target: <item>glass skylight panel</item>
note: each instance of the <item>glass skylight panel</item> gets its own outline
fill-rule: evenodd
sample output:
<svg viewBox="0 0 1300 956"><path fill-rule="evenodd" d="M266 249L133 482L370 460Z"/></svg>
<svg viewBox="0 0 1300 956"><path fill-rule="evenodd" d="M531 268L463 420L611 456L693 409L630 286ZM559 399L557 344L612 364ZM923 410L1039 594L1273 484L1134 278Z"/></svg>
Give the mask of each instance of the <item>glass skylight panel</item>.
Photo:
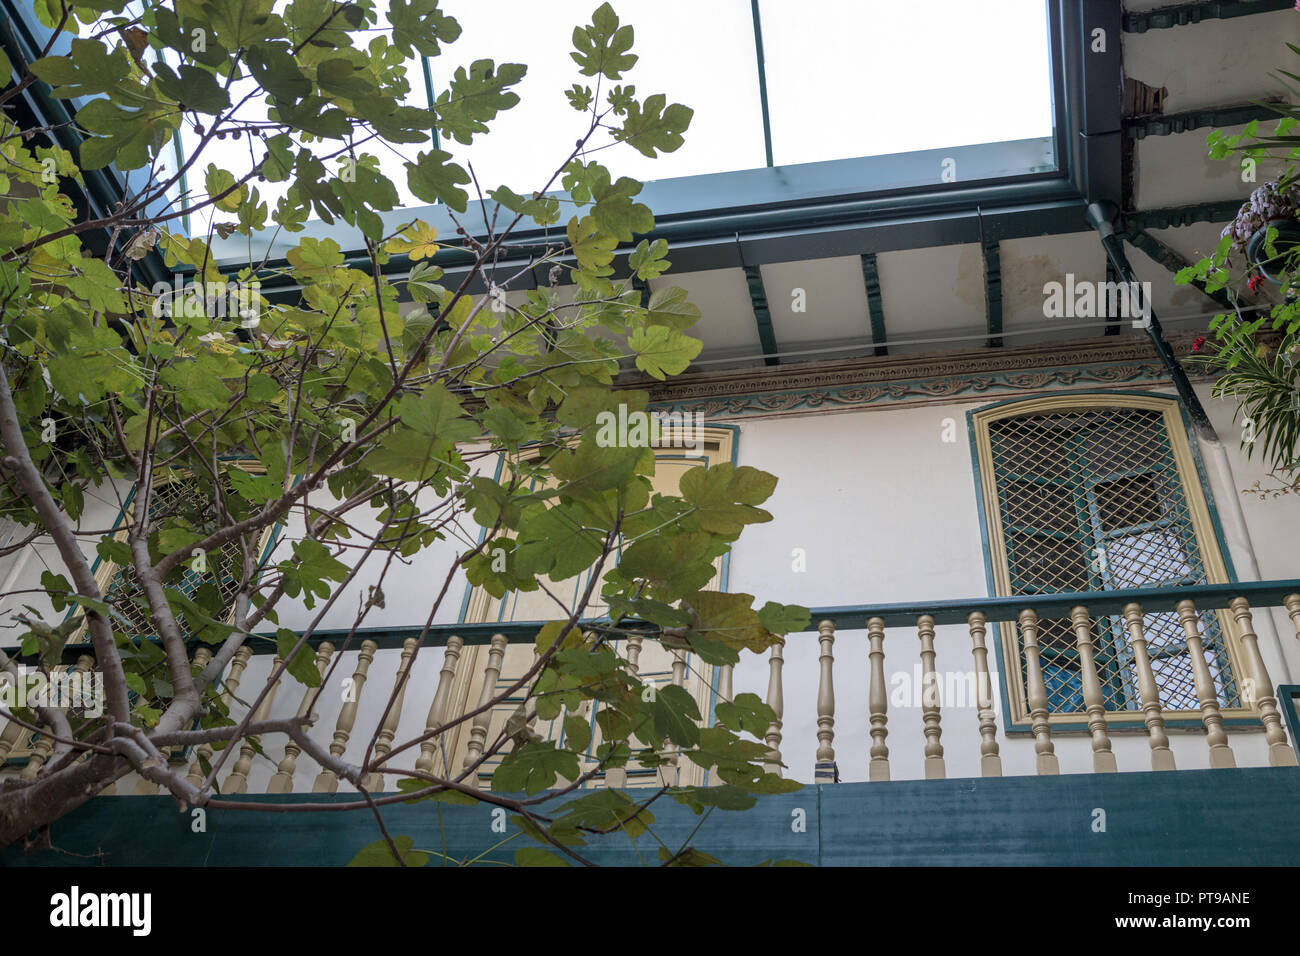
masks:
<svg viewBox="0 0 1300 956"><path fill-rule="evenodd" d="M765 80L761 85L752 0L611 0L623 23L634 26L637 62L620 83L634 85L638 99L658 92L695 110L682 148L653 160L598 130L583 155L607 164L612 173L655 183L660 211L765 202L926 184L910 159L809 170L776 180L762 169L768 165L763 106L766 94L773 164L779 167L953 148L983 149L987 143L1017 142L1011 151L979 153L977 164L955 170L959 181L1053 169L1053 102L1049 31L1045 0L1001 0L996 4L933 0L921 15L914 6L881 0L759 0ZM596 89L602 106L614 80L581 76L570 55L574 25L589 22L594 0L442 0L442 8L460 22L462 35L426 64L418 58L407 60L408 104L423 109L447 87L455 70L481 59L528 65L527 76L512 88L522 102L497 116L470 146L441 138L436 144L472 173L484 194L503 184L522 194L545 188L587 127L585 116L574 111L563 94L576 83ZM244 137L213 142L185 185L199 196L209 161L238 175L261 159L261 145ZM389 145L370 139L357 149L375 156L404 208L424 206L407 190L405 164L434 143ZM266 121L266 103L257 95L241 105L237 116L255 125ZM360 46L386 33L386 1L374 5L378 21L354 40ZM259 182L259 196L272 211L289 184ZM198 235L231 216L196 213L189 227ZM744 171L734 184L690 181L687 177ZM182 154L187 157L200 138L188 120L182 132ZM322 157L340 150L341 141L321 141L309 147ZM231 97L238 102L250 80L233 83ZM339 160L325 161L333 173Z"/></svg>
<svg viewBox="0 0 1300 956"><path fill-rule="evenodd" d="M628 175L644 181L765 166L765 153L751 6L748 0L662 0L613 3L622 21L633 26L636 37L632 52L641 57L620 83L635 85L638 99L658 92L695 110L682 148L652 160L625 144L616 144L601 130L587 156L608 166L614 176ZM477 137L469 148L453 141L439 144L463 164L470 160L484 192L504 183L519 193L540 189L565 160L586 128L583 116L570 108L562 93L576 82L596 89L596 78L581 76L570 55L573 27L590 21L593 0L569 0L540 4L533 0L444 0L442 8L462 24L462 36L431 61L435 97L446 87L455 68L483 58L528 64L527 77L514 88L522 102L490 123L491 132ZM613 82L605 79L600 86L601 104Z"/></svg>
<svg viewBox="0 0 1300 956"><path fill-rule="evenodd" d="M929 0L924 6L885 0L759 0L774 163L784 165L1052 136L1053 128L1052 91L1046 4L1041 0L1003 0L975 3L965 0Z"/></svg>

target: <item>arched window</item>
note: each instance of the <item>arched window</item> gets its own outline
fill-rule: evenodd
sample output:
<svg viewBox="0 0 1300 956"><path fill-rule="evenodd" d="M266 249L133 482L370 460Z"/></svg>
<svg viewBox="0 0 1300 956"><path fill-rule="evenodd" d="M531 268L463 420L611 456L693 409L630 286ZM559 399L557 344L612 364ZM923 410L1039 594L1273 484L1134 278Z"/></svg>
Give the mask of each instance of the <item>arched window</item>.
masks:
<svg viewBox="0 0 1300 956"><path fill-rule="evenodd" d="M1009 403L972 413L993 588L997 595L1026 595L1150 588L1168 589L1229 580L1177 402L1156 396L1111 394L1065 396ZM1176 613L1145 614L1144 625L1162 705L1167 711L1199 714L1192 664ZM1085 725L1086 718L1074 631L1068 618L1042 620L1039 640L1053 723ZM1097 666L1107 710L1120 720L1140 713L1135 665L1121 617L1104 616L1093 621ZM1205 610L1200 614L1207 659L1222 709L1246 714L1236 678L1234 638L1226 615ZM1001 650L1011 725L1027 723L1025 658L1016 627L1003 624Z"/></svg>

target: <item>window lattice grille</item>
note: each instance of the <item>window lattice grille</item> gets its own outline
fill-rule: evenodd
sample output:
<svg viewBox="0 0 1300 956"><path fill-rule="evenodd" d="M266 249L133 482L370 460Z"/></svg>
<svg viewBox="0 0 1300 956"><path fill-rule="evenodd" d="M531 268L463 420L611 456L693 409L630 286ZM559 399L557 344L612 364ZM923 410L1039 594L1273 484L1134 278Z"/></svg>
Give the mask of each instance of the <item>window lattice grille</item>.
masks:
<svg viewBox="0 0 1300 956"><path fill-rule="evenodd" d="M989 435L1012 594L1035 594L1206 584L1206 574L1185 493L1160 411L1118 407L1006 418L990 423ZM1144 630L1163 707L1173 710L1198 709L1191 661L1176 613L1144 614ZM1073 626L1068 619L1041 620L1039 640L1050 711L1057 713L1082 713L1085 709ZM1123 619L1112 615L1092 622L1098 669L1108 712L1140 710L1136 671ZM1216 614L1202 611L1200 618L1207 660L1222 707L1239 707L1240 700ZM1020 659L1023 680L1025 661L1022 648Z"/></svg>
<svg viewBox="0 0 1300 956"><path fill-rule="evenodd" d="M181 517L196 529L209 528L216 521L216 504L205 497L194 482L175 478L154 487L150 503L150 519L155 522L170 517ZM203 573L196 572L187 562L182 580L174 587L187 597L192 597L204 583L216 585L223 609L233 604L241 574L239 570L242 560L239 541L225 543L217 552L209 552L206 559L208 570ZM152 634L154 626L133 567L125 566L117 569L107 591L107 599L126 621L127 634ZM189 632L182 617L177 621L186 637Z"/></svg>

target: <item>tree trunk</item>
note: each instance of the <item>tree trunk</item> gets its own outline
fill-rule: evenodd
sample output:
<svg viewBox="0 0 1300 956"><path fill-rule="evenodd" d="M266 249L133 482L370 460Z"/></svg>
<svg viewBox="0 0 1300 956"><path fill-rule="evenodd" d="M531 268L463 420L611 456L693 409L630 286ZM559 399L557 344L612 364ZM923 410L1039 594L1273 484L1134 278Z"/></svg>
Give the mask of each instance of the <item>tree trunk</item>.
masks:
<svg viewBox="0 0 1300 956"><path fill-rule="evenodd" d="M95 754L85 761L65 768L26 787L0 794L0 847L7 847L39 828L47 825L70 813L95 796L114 780L131 772L129 764L117 757Z"/></svg>

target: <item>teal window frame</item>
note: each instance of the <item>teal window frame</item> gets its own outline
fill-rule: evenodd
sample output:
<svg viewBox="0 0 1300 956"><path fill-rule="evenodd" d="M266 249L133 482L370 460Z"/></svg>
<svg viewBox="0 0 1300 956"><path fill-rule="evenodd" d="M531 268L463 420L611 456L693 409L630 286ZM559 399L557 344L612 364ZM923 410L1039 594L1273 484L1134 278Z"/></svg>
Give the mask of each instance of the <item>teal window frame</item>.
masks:
<svg viewBox="0 0 1300 956"><path fill-rule="evenodd" d="M1194 429L1185 408L1175 395L1166 392L1116 389L1069 392L1070 397L1092 402L1114 396L1135 396L1163 401L1178 409L1197 480L1208 511L1214 544L1226 572L1228 583L1236 583L1238 579L1202 458ZM983 469L980 461L976 414L1038 400L1041 394L1009 399L971 408L966 413L967 427L987 592L990 597L997 595L993 556L989 533L990 519L985 506ZM1029 720L1015 721L1010 706L1010 694L1014 691L1006 678L1011 665L1006 659L1003 640L990 641L995 653L1004 729L1008 735L1027 735L1033 731ZM1120 712L1108 710L1106 719L1111 730L1138 730L1146 727L1139 710L1130 718L1119 716ZM1176 716L1166 711L1165 723L1168 728L1193 729L1203 726L1199 718ZM1229 727L1258 727L1258 721L1252 717L1224 716L1223 725ZM1053 723L1052 734L1080 735L1089 733L1086 725L1060 725ZM1109 627L1114 625L1110 618L1101 618L1096 624ZM1224 633L1216 653L1221 653L1228 636ZM1181 492L1186 495L1187 490L1179 474ZM1233 674L1226 665L1222 673ZM1166 435L1172 447L1172 441L1166 428ZM1109 477L1119 476L1122 472L1114 472ZM1161 584L1152 587L1167 587L1171 585ZM1096 590L1110 590L1103 586Z"/></svg>

